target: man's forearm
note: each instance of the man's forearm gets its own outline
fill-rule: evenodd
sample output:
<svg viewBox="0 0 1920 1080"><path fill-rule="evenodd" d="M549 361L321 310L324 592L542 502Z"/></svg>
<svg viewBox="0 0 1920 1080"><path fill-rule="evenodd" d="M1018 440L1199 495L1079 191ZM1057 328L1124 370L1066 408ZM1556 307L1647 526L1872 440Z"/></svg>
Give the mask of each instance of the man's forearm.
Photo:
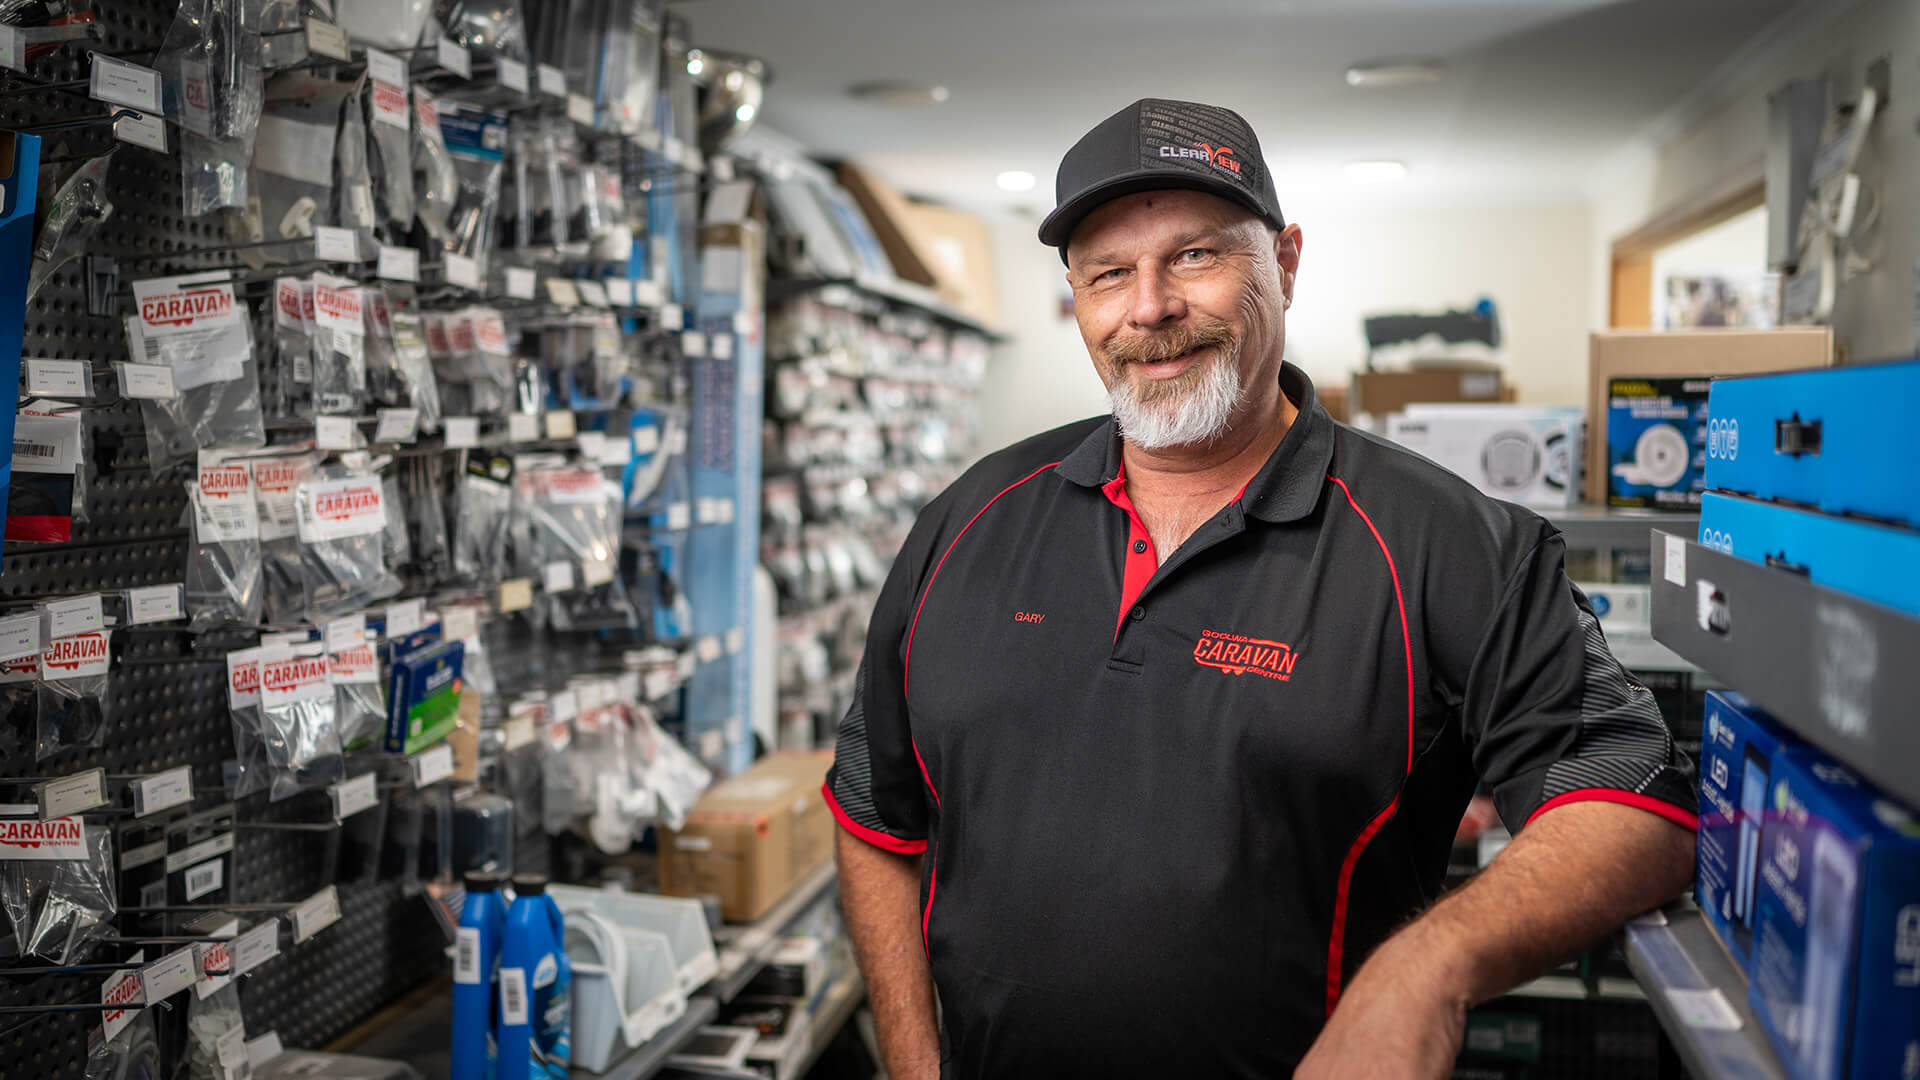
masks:
<svg viewBox="0 0 1920 1080"><path fill-rule="evenodd" d="M919 902L920 858L891 854L840 831L836 833L842 907L865 981L884 1063L892 1080L936 1080L939 1072L939 1047L932 981L920 934Z"/></svg>

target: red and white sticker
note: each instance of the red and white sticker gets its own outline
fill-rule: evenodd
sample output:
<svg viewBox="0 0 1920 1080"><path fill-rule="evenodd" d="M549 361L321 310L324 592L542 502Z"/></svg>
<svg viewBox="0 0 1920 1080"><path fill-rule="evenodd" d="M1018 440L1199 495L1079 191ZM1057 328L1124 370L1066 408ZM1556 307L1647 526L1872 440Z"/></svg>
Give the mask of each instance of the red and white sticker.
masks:
<svg viewBox="0 0 1920 1080"><path fill-rule="evenodd" d="M475 340L481 352L499 356L509 356L511 352L507 338L504 321L499 312L488 309L477 309L472 320Z"/></svg>
<svg viewBox="0 0 1920 1080"><path fill-rule="evenodd" d="M435 356L444 356L452 353L448 330L448 318L443 315L429 313L423 316L422 323L426 343L429 354Z"/></svg>
<svg viewBox="0 0 1920 1080"><path fill-rule="evenodd" d="M297 534L297 517L294 498L301 467L298 461L290 459L259 459L251 463L253 484L258 505L258 536L263 541L286 538Z"/></svg>
<svg viewBox="0 0 1920 1080"><path fill-rule="evenodd" d="M444 141L439 118L437 98L419 87L414 87L413 92L415 121L420 124L422 131L435 141Z"/></svg>
<svg viewBox="0 0 1920 1080"><path fill-rule="evenodd" d="M367 69L372 82L372 102L375 122L385 123L405 131L409 126L407 65L397 57L374 49L367 49Z"/></svg>
<svg viewBox="0 0 1920 1080"><path fill-rule="evenodd" d="M362 296L360 290L350 282L331 278L316 278L313 291L316 326L358 336L364 335L365 327Z"/></svg>
<svg viewBox="0 0 1920 1080"><path fill-rule="evenodd" d="M109 649L108 634L103 631L54 639L45 646L41 654L41 680L50 682L85 677L107 675L109 668Z"/></svg>
<svg viewBox="0 0 1920 1080"><path fill-rule="evenodd" d="M16 818L0 820L0 861L13 860L48 861L85 859L89 857L83 823L79 817L67 817L49 821Z"/></svg>
<svg viewBox="0 0 1920 1080"><path fill-rule="evenodd" d="M230 542L258 539L259 535L259 515L249 466L243 462L222 462L215 455L201 454L194 504L199 543Z"/></svg>
<svg viewBox="0 0 1920 1080"><path fill-rule="evenodd" d="M608 497L607 484L601 473L594 469L563 468L536 471L533 475L534 484L552 502L558 504L583 504L607 501Z"/></svg>
<svg viewBox="0 0 1920 1080"><path fill-rule="evenodd" d="M324 656L290 656L260 662L260 690L262 707L269 708L305 701L319 700L331 695L328 659Z"/></svg>
<svg viewBox="0 0 1920 1080"><path fill-rule="evenodd" d="M363 642L340 651L329 654L328 670L331 680L336 684L377 684L379 680L379 662L373 644Z"/></svg>
<svg viewBox="0 0 1920 1080"><path fill-rule="evenodd" d="M311 543L339 540L378 533L386 527L387 519L381 483L377 477L347 477L338 479L314 481L299 485L296 503L298 514L298 532L302 542Z"/></svg>
<svg viewBox="0 0 1920 1080"><path fill-rule="evenodd" d="M132 286L138 309L142 333L148 337L174 335L223 326L244 329L244 322L231 285L225 273L214 275L191 275L135 281Z"/></svg>
<svg viewBox="0 0 1920 1080"><path fill-rule="evenodd" d="M299 278L284 277L276 279L273 310L276 327L299 331L304 329L304 292L303 283Z"/></svg>
<svg viewBox="0 0 1920 1080"><path fill-rule="evenodd" d="M462 312L448 318L446 324L449 341L449 351L455 355L464 355L474 351L476 339L475 316L472 312Z"/></svg>
<svg viewBox="0 0 1920 1080"><path fill-rule="evenodd" d="M230 709L235 710L260 705L260 672L261 648L255 647L229 652L226 657L228 676L228 692Z"/></svg>
<svg viewBox="0 0 1920 1080"><path fill-rule="evenodd" d="M142 1003L143 986L139 969L133 969L116 973L103 982L101 1004L128 1007L105 1010L101 1015L106 1040L110 1040L119 1034L144 1007ZM137 964L144 960L144 950L134 952L127 962Z"/></svg>

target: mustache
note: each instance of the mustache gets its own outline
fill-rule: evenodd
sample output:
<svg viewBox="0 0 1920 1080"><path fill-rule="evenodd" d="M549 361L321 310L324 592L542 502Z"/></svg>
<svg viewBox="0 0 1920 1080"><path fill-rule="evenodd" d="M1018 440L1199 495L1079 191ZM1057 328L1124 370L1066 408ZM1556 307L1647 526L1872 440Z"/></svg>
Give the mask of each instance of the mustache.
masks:
<svg viewBox="0 0 1920 1080"><path fill-rule="evenodd" d="M1109 338L1103 345L1107 359L1115 364L1166 361L1199 348L1232 346L1236 340L1231 326L1223 320L1209 319L1195 324L1180 326L1160 333L1124 337L1117 335Z"/></svg>

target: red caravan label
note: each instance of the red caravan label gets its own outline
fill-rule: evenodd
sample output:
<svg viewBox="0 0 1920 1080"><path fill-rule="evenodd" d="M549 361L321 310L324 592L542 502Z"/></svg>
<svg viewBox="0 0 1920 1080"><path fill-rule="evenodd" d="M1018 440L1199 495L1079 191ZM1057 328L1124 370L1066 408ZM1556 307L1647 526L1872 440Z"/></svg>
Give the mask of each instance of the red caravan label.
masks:
<svg viewBox="0 0 1920 1080"><path fill-rule="evenodd" d="M486 311L477 315L473 321L473 330L477 344L481 351L495 355L510 355L503 318L496 312Z"/></svg>
<svg viewBox="0 0 1920 1080"><path fill-rule="evenodd" d="M581 469L551 469L538 471L533 474L535 482L552 502L571 504L597 502L607 500L607 483L597 470Z"/></svg>
<svg viewBox="0 0 1920 1080"><path fill-rule="evenodd" d="M314 515L324 522L343 522L359 517L378 514L381 509L382 490L378 483L368 483L360 486L315 492L313 501Z"/></svg>
<svg viewBox="0 0 1920 1080"><path fill-rule="evenodd" d="M189 328L200 322L217 321L235 316L233 291L228 284L164 292L141 300L140 310L143 323L150 328Z"/></svg>
<svg viewBox="0 0 1920 1080"><path fill-rule="evenodd" d="M452 351L448 331L448 321L445 316L428 314L423 320L423 325L426 342L430 354L437 356L447 355Z"/></svg>
<svg viewBox="0 0 1920 1080"><path fill-rule="evenodd" d="M282 460L263 460L252 463L253 482L262 492L291 493L297 481L298 469L294 462Z"/></svg>
<svg viewBox="0 0 1920 1080"><path fill-rule="evenodd" d="M1285 643L1208 630L1204 630L1194 646L1193 657L1196 663L1236 675L1251 673L1279 681L1288 681L1299 656Z"/></svg>
<svg viewBox="0 0 1920 1080"><path fill-rule="evenodd" d="M101 631L55 639L41 653L41 680L54 681L83 677L106 675L109 669L109 645L107 632Z"/></svg>
<svg viewBox="0 0 1920 1080"><path fill-rule="evenodd" d="M220 498L242 496L251 497L251 475L248 466L242 462L203 466L200 470L198 485L202 496Z"/></svg>
<svg viewBox="0 0 1920 1080"><path fill-rule="evenodd" d="M331 655L329 659L329 674L334 683L377 683L379 676L378 658L372 643L363 643Z"/></svg>
<svg viewBox="0 0 1920 1080"><path fill-rule="evenodd" d="M0 860L72 860L89 858L84 827L80 819L69 817L46 822L29 819L0 819Z"/></svg>
<svg viewBox="0 0 1920 1080"><path fill-rule="evenodd" d="M260 665L261 696L263 705L270 708L276 705L322 698L330 693L329 666L326 656L298 656L262 661Z"/></svg>
<svg viewBox="0 0 1920 1080"><path fill-rule="evenodd" d="M314 299L314 317L316 325L351 334L364 334L363 301L358 288L350 285L338 286L316 282L313 289Z"/></svg>
<svg viewBox="0 0 1920 1080"><path fill-rule="evenodd" d="M299 279L283 277L276 280L274 304L275 322L277 326L292 330L302 330L306 320L303 284Z"/></svg>
<svg viewBox="0 0 1920 1080"><path fill-rule="evenodd" d="M261 651L258 647L230 652L227 657L230 709L239 709L258 705L260 701L260 679L259 664Z"/></svg>
<svg viewBox="0 0 1920 1080"><path fill-rule="evenodd" d="M475 336L474 319L466 315L457 315L448 318L446 325L449 338L450 351L457 354L471 353L475 347Z"/></svg>
<svg viewBox="0 0 1920 1080"><path fill-rule="evenodd" d="M378 533L388 522L378 478L351 476L331 480L311 481L299 485L296 501L298 532L302 540L309 543L339 540Z"/></svg>
<svg viewBox="0 0 1920 1080"><path fill-rule="evenodd" d="M437 108L437 101L433 96L416 87L413 89L416 119L423 131L436 140L443 139Z"/></svg>

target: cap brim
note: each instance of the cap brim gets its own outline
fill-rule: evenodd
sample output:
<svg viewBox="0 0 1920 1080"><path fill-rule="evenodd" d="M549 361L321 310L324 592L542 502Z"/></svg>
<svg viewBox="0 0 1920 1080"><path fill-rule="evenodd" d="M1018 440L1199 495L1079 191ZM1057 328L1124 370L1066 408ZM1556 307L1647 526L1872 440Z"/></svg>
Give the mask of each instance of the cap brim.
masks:
<svg viewBox="0 0 1920 1080"><path fill-rule="evenodd" d="M1278 228L1284 228L1283 224L1275 221L1253 196L1232 183L1199 175L1183 175L1162 169L1144 169L1113 177L1081 192L1059 206L1042 221L1038 235L1042 243L1058 248L1064 264L1068 242L1081 221L1101 205L1116 198L1145 191L1177 189L1202 191L1237 203Z"/></svg>

